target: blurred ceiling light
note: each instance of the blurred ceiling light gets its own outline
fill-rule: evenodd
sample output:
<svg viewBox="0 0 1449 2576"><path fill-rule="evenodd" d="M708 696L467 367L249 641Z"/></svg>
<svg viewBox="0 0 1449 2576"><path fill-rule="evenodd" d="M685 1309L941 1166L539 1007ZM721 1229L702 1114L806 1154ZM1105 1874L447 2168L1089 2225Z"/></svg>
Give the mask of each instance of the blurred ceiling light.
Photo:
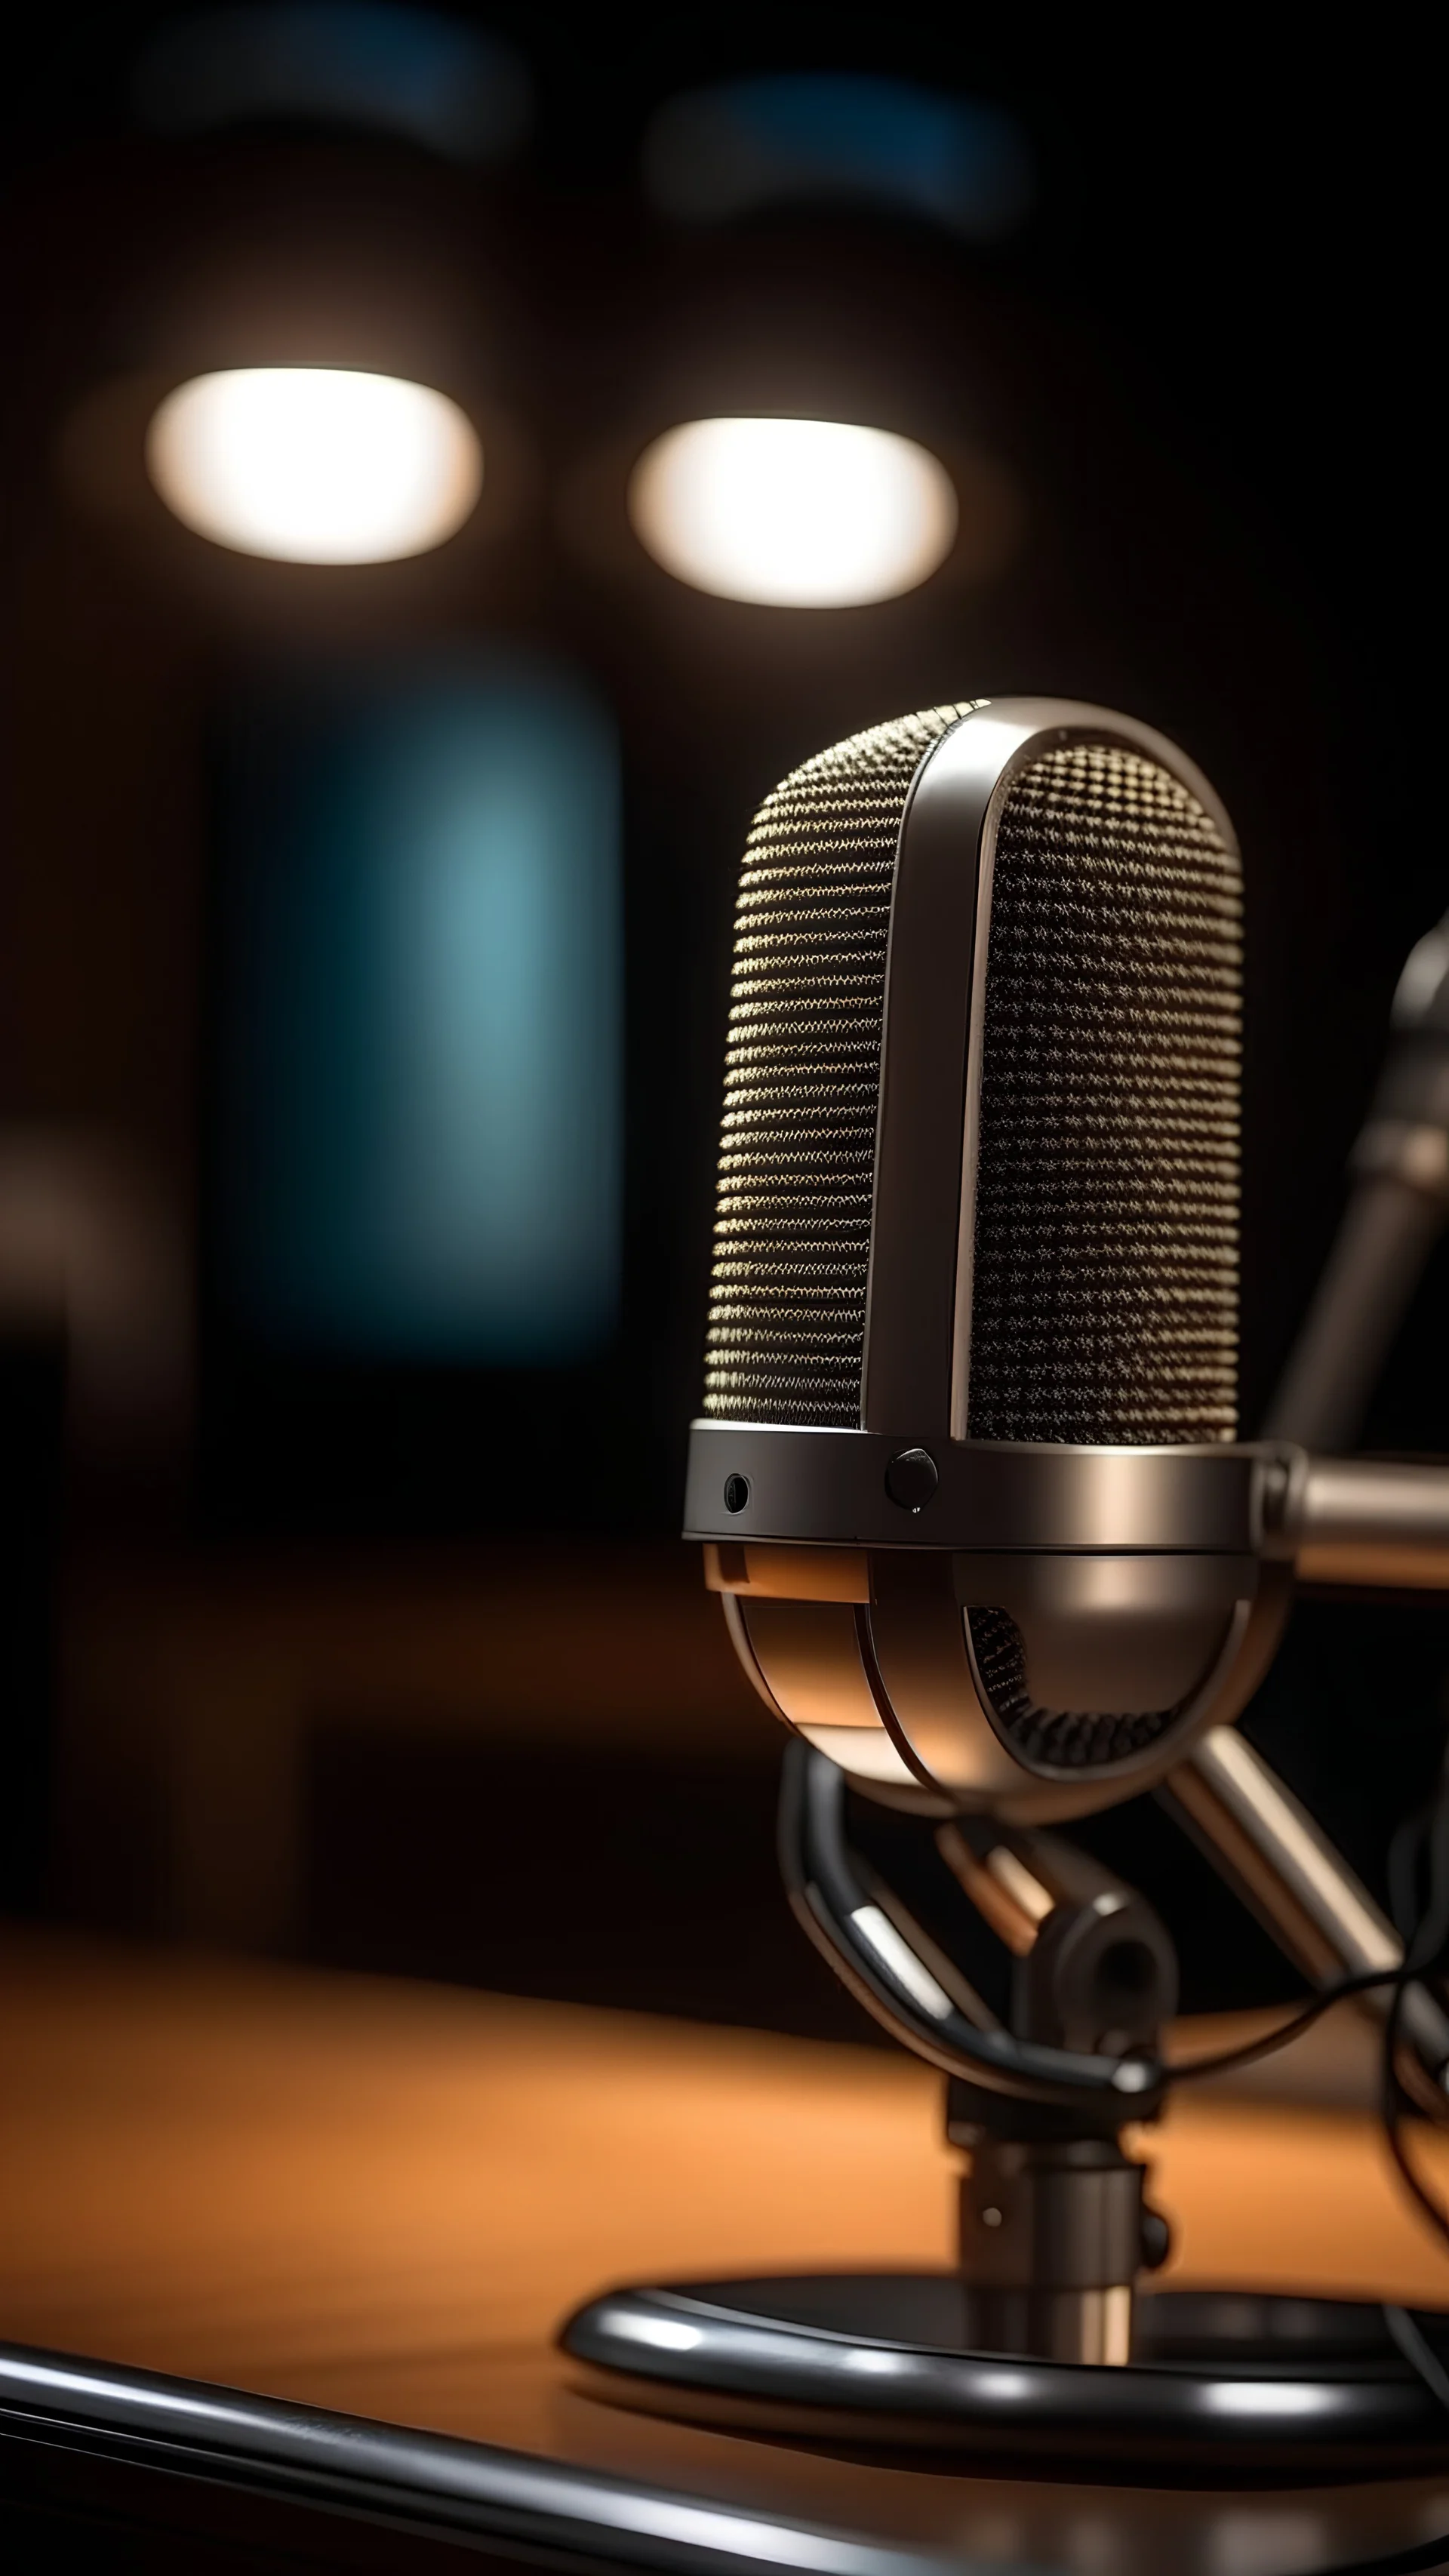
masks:
<svg viewBox="0 0 1449 2576"><path fill-rule="evenodd" d="M977 241L999 238L1013 229L1028 211L1033 191L1030 150L1016 121L999 108L947 95L909 82L852 74L784 74L725 83L678 96L657 113L646 135L642 165L646 189L661 211L681 221L724 221L772 204L864 202L904 209Z"/></svg>
<svg viewBox="0 0 1449 2576"><path fill-rule="evenodd" d="M174 514L197 533L234 550L297 562L340 564L387 561L428 551L452 536L473 511L482 485L483 457L474 427L455 403L434 389L388 376L332 369L254 368L203 375L178 387L158 406L147 434L146 459L152 482Z"/></svg>
<svg viewBox="0 0 1449 2576"><path fill-rule="evenodd" d="M523 140L530 120L529 75L510 48L479 30L433 11L380 0L274 0L274 5L222 7L166 22L146 42L132 73L132 99L143 122L161 132L190 133L238 122L297 119L394 131L449 158L480 163L504 157Z"/></svg>
<svg viewBox="0 0 1449 2576"><path fill-rule="evenodd" d="M681 424L655 441L636 465L629 486L629 515L644 546L677 579L719 596L779 606L842 607L894 597L924 582L949 553L957 528L957 500L950 477L936 458L904 436L866 427L793 418L724 418Z"/></svg>

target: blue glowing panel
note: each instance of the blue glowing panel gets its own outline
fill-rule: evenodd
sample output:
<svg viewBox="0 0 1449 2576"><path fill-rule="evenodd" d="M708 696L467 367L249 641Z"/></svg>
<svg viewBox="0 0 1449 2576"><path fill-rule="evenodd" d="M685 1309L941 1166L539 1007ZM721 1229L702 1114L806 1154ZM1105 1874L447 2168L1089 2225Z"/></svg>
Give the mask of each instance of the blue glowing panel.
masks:
<svg viewBox="0 0 1449 2576"><path fill-rule="evenodd" d="M1028 211L1032 194L1031 154L1019 125L1002 109L909 82L862 73L822 72L770 75L716 84L666 102L651 124L644 147L645 185L663 211L681 221L725 221L774 203L861 202L900 208L974 239L994 239L1011 231Z"/></svg>
<svg viewBox="0 0 1449 2576"><path fill-rule="evenodd" d="M620 1237L622 973L617 761L611 725L572 679L544 669L476 667L254 702L238 729L227 784L221 1227L228 1303L269 1343L327 1353L506 1364L564 1364L598 1347L616 1321Z"/></svg>

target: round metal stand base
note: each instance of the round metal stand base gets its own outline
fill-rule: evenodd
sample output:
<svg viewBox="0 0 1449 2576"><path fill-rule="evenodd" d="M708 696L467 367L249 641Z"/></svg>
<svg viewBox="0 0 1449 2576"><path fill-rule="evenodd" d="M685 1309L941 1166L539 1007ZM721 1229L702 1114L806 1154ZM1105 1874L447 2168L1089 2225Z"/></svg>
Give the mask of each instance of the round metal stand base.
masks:
<svg viewBox="0 0 1449 2576"><path fill-rule="evenodd" d="M1360 2477L1443 2464L1449 2456L1449 2412L1399 2351L1377 2304L1220 2291L1138 2292L1131 2363L1114 2367L1063 2363L964 2349L965 2292L955 2275L866 2274L776 2278L623 2289L589 2302L562 2329L563 2350L602 2374L595 2393L693 2422L879 2448L894 2446L1094 2467L1102 2473L1227 2470L1253 2476ZM1449 2316L1423 2312L1418 2326L1442 2353Z"/></svg>

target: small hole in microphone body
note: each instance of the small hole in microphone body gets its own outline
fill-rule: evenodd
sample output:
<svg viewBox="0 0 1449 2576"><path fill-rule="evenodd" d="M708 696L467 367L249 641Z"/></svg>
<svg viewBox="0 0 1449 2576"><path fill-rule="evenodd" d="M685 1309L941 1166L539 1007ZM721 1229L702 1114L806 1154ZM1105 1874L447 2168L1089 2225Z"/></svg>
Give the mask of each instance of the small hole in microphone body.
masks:
<svg viewBox="0 0 1449 2576"><path fill-rule="evenodd" d="M733 1473L724 1481L723 1498L726 1510L733 1514L741 1512L747 1505L750 1493L749 1479L737 1473Z"/></svg>

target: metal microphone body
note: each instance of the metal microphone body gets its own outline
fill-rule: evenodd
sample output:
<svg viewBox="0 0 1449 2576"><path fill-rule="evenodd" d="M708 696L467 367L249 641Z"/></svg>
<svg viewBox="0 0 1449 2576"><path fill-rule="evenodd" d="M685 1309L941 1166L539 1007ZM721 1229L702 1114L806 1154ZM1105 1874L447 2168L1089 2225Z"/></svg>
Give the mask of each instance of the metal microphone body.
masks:
<svg viewBox="0 0 1449 2576"><path fill-rule="evenodd" d="M1169 742L1124 718L1073 704L1019 700L936 709L843 742L783 781L750 832L738 912L703 1418L692 1427L686 1513L747 1673L796 1738L783 1763L779 1858L796 1919L847 1988L903 2045L947 2076L947 2140L965 2151L958 2280L873 2275L612 2294L570 2322L565 2347L585 2360L703 2393L774 2429L899 2433L904 2372L951 2374L910 2436L1036 2434L1060 2456L1049 2371L1072 2418L1111 2388L1112 2440L1137 2421L1144 2458L1163 2463L1156 2381L1201 2392L1208 2443L1276 2425L1292 2353L1288 2441L1303 2464L1304 2406L1341 2458L1336 2405L1386 2434L1382 2357L1339 2358L1345 2306L1299 2301L1265 2365L1243 2356L1244 2298L1220 2318L1191 2302L1167 2372L1154 2375L1152 2334L1176 2295L1134 2300L1171 2241L1132 2137L1188 2073L1166 2044L1178 1990L1171 1933L1142 1898L1045 1826L1155 1786L1308 1978L1379 2011L1393 2098L1439 2110L1449 2078L1449 2016L1399 1936L1234 1723L1275 1647L1296 1570L1431 1582L1449 1565L1449 1475L1315 1460L1292 1442L1236 1443L1240 893L1233 833L1208 784ZM1012 1959L1005 2022L854 1840L852 1787L933 1818L936 1861ZM1332 2379L1313 2376L1326 2333Z"/></svg>
<svg viewBox="0 0 1449 2576"><path fill-rule="evenodd" d="M1277 1642L1292 1571L1264 1527L1283 1454L1235 1445L1241 906L1237 843L1214 790L1174 744L1133 720L1072 702L1008 700L938 709L851 739L791 775L760 810L747 847L737 926L704 1417L693 1426L686 1511L750 1677L786 1723L878 1791L1040 1822L1107 1804L1165 1775L1204 1728L1237 1714Z"/></svg>

